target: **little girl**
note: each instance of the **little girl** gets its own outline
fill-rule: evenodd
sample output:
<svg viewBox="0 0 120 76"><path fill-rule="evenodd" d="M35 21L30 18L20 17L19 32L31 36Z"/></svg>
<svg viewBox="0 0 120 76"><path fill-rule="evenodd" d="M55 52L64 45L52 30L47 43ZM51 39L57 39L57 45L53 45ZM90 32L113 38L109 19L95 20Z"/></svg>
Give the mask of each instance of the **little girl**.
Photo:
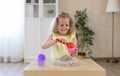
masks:
<svg viewBox="0 0 120 76"><path fill-rule="evenodd" d="M73 42L76 47L77 45L76 46L77 42L75 34L75 31L72 18L70 16L68 13L63 12L59 14L58 15L53 22L52 28L52 32L48 39L47 41L46 39L46 42L42 44L42 48L45 49L50 47L53 46L53 48L51 52L51 55L52 59L60 58L61 57L65 55L72 56L75 56L77 53L77 48L76 48L74 53L71 55L69 53L67 50L67 48L65 44L68 42ZM58 39L62 42L61 43L55 40Z"/></svg>

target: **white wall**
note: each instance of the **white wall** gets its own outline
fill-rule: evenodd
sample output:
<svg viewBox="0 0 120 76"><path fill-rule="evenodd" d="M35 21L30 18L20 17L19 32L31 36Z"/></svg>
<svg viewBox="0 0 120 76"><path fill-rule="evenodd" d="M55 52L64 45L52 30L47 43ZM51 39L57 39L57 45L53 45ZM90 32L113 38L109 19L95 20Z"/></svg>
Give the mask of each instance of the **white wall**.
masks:
<svg viewBox="0 0 120 76"><path fill-rule="evenodd" d="M25 43L24 56L25 62L26 62L33 59L37 58L38 53L40 52L40 23L39 19L26 19L25 24Z"/></svg>
<svg viewBox="0 0 120 76"><path fill-rule="evenodd" d="M48 38L50 34L50 30L49 32L50 27L51 19L46 19L48 20L41 20L40 29L40 46L41 48L42 43L45 42ZM40 52L45 54L47 58L50 58L51 53L50 55L51 49L51 47L47 49L44 49L40 48L40 50Z"/></svg>
<svg viewBox="0 0 120 76"><path fill-rule="evenodd" d="M52 19L44 19L46 20L42 19L26 19L25 26L25 47L24 56L25 62L29 62L34 59L37 59L39 53L44 53L48 59L49 57L50 59L50 54L51 48L46 49L42 49L41 46L44 41L46 41L46 40L48 37L50 33L49 32L49 28L51 20Z"/></svg>

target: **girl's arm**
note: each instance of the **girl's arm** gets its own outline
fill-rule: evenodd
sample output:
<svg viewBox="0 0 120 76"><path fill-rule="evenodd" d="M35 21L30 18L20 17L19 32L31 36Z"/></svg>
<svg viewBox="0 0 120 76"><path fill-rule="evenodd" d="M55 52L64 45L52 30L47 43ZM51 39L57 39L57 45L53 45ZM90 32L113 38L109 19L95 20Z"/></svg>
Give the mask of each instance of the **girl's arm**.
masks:
<svg viewBox="0 0 120 76"><path fill-rule="evenodd" d="M75 36L72 41L73 41L74 44L77 48L77 40Z"/></svg>
<svg viewBox="0 0 120 76"><path fill-rule="evenodd" d="M43 49L46 49L50 47L56 43L56 42L57 41L52 39L52 35L50 35L48 39L49 40L45 40L47 41L43 43L42 46Z"/></svg>
<svg viewBox="0 0 120 76"><path fill-rule="evenodd" d="M77 40L75 36L72 41L73 41L73 42L76 47L74 54L70 55L73 56L77 56L78 52L77 44Z"/></svg>

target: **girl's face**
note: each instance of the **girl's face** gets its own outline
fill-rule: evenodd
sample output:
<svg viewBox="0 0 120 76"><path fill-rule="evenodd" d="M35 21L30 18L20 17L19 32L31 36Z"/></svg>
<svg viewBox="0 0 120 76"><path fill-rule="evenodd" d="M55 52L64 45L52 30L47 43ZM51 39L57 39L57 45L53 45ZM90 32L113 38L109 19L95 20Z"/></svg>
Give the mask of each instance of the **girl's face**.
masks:
<svg viewBox="0 0 120 76"><path fill-rule="evenodd" d="M59 33L59 34L64 35L66 35L68 32L70 28L70 25L69 18L59 18L58 21L57 29Z"/></svg>

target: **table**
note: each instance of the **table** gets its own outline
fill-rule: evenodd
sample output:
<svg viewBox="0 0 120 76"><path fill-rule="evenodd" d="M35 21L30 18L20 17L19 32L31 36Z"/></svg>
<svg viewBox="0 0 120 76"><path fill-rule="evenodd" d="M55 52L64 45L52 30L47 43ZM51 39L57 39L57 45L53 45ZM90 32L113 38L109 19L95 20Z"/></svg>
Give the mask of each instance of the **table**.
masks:
<svg viewBox="0 0 120 76"><path fill-rule="evenodd" d="M87 64L79 66L69 66L71 67L56 66L51 64L51 60L47 60L44 66L39 66L36 59L36 61L34 61L27 66L24 70L24 76L106 76L106 70L99 65L91 59L81 59L81 60L86 62Z"/></svg>

